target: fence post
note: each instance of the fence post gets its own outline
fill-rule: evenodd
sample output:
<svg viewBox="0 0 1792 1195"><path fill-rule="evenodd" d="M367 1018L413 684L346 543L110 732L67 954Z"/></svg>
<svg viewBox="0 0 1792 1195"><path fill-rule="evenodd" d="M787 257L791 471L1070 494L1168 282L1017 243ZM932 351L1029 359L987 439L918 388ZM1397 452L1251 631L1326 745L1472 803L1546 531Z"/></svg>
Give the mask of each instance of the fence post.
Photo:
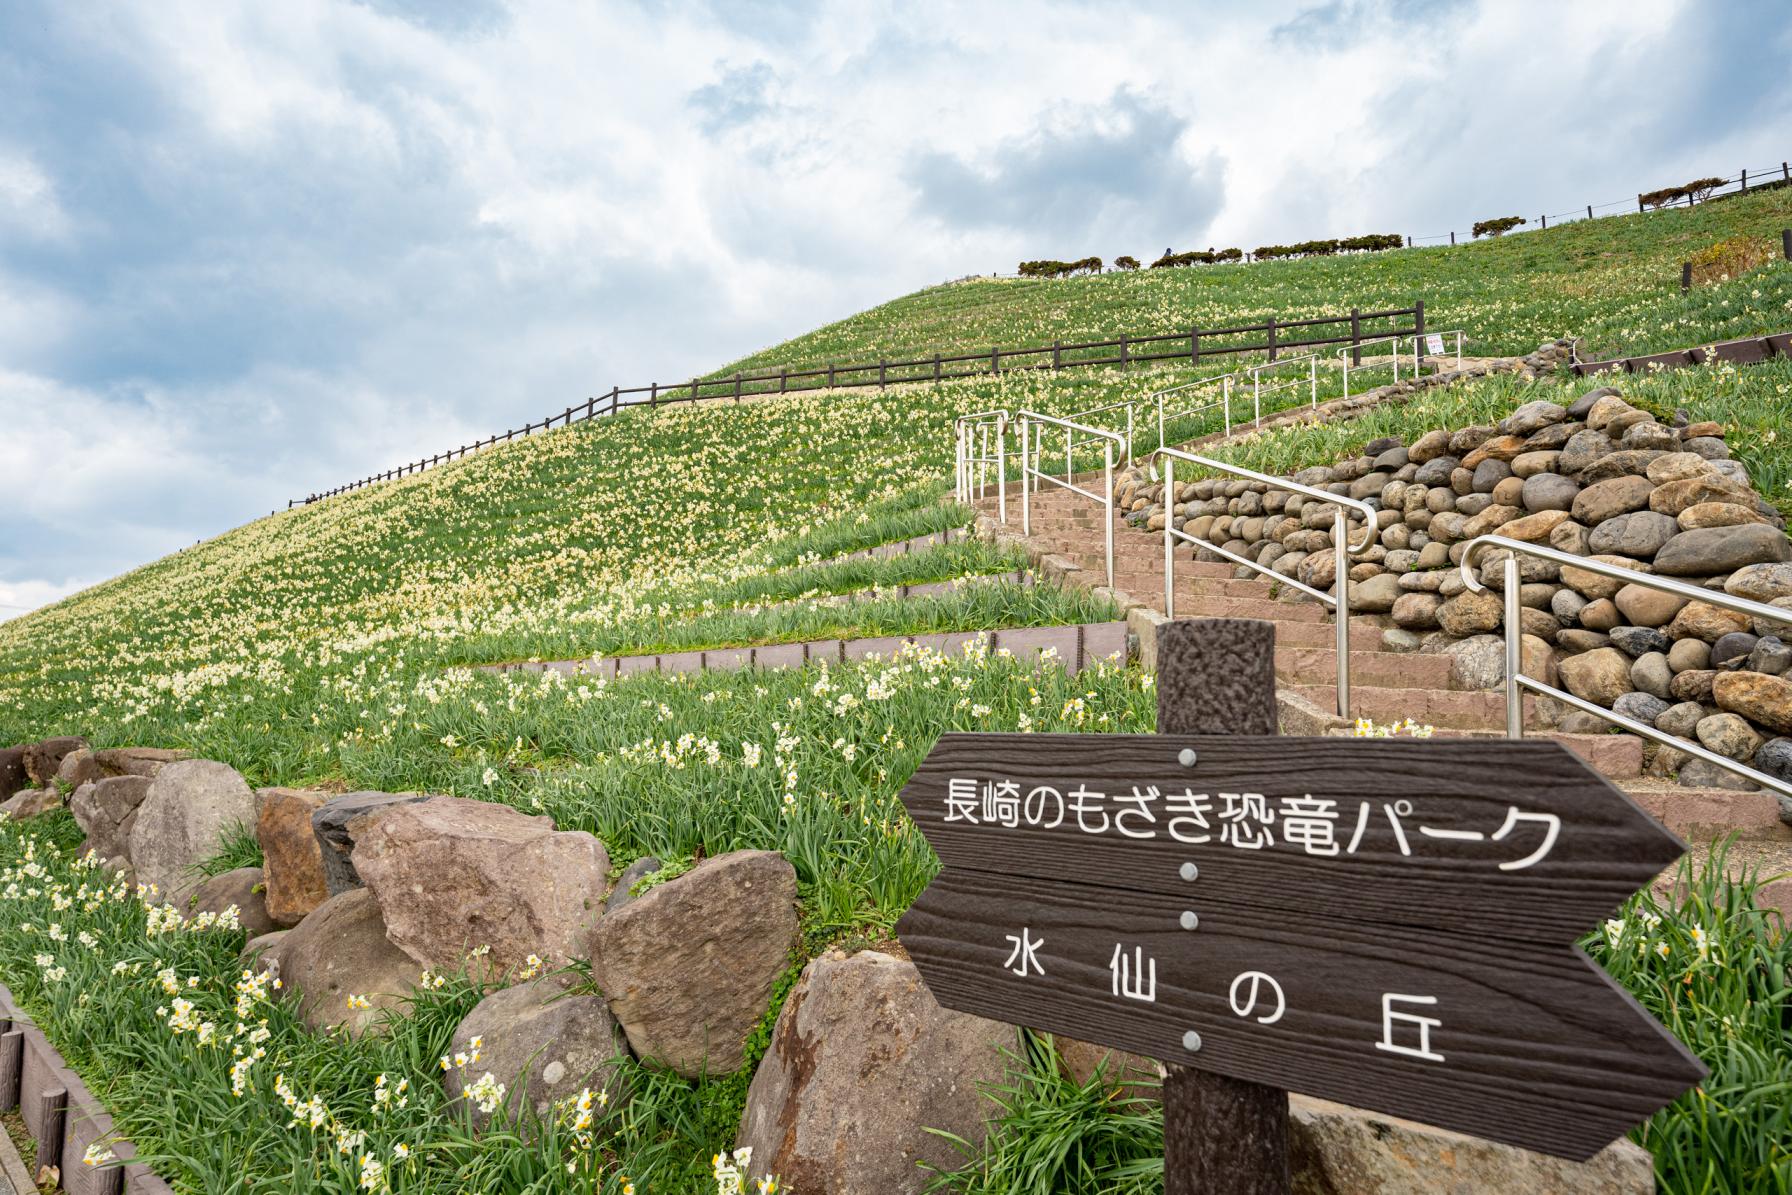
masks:
<svg viewBox="0 0 1792 1195"><path fill-rule="evenodd" d="M1052 367L1055 371L1061 369L1061 342L1054 339L1053 348Z"/></svg>
<svg viewBox="0 0 1792 1195"><path fill-rule="evenodd" d="M1198 326L1191 328L1190 339L1191 345L1190 349L1191 357L1191 365L1198 365L1200 359L1199 340L1199 331Z"/></svg>
<svg viewBox="0 0 1792 1195"><path fill-rule="evenodd" d="M1637 197L1638 207L1639 214L1645 210L1645 208L1642 195L1640 192Z"/></svg>
<svg viewBox="0 0 1792 1195"><path fill-rule="evenodd" d="M992 374L999 373L999 348L992 346L991 355L991 363L990 370Z"/></svg>
<svg viewBox="0 0 1792 1195"><path fill-rule="evenodd" d="M1276 358L1276 322L1273 316L1269 316L1266 323L1267 337L1268 360L1273 362Z"/></svg>
<svg viewBox="0 0 1792 1195"><path fill-rule="evenodd" d="M887 361L880 359L879 366L879 386L880 390L887 388Z"/></svg>
<svg viewBox="0 0 1792 1195"><path fill-rule="evenodd" d="M788 373L788 366L781 368L780 375L780 385L779 394L787 393Z"/></svg>
<svg viewBox="0 0 1792 1195"><path fill-rule="evenodd" d="M1126 335L1122 333L1119 339L1119 346L1120 364L1123 369L1128 365L1128 343Z"/></svg>
<svg viewBox="0 0 1792 1195"><path fill-rule="evenodd" d="M1588 204L1586 208L1587 219L1591 220L1593 217L1592 205Z"/></svg>
<svg viewBox="0 0 1792 1195"><path fill-rule="evenodd" d="M831 390L835 387L835 367L834 363L830 361L827 368L827 388Z"/></svg>
<svg viewBox="0 0 1792 1195"><path fill-rule="evenodd" d="M1746 168L1742 168L1740 176L1740 191L1745 193L1748 189L1748 173Z"/></svg>
<svg viewBox="0 0 1792 1195"><path fill-rule="evenodd" d="M1782 248L1784 259L1792 263L1792 229L1782 229Z"/></svg>
<svg viewBox="0 0 1792 1195"><path fill-rule="evenodd" d="M734 378L734 398L738 404L742 399L742 377L738 372Z"/></svg>
<svg viewBox="0 0 1792 1195"><path fill-rule="evenodd" d="M1351 354L1351 364L1358 367L1361 363L1360 334L1360 309L1353 307L1350 316Z"/></svg>
<svg viewBox="0 0 1792 1195"><path fill-rule="evenodd" d="M694 378L691 384L692 394L692 400L694 404L699 398L699 381Z"/></svg>
<svg viewBox="0 0 1792 1195"><path fill-rule="evenodd" d="M650 383L650 409L657 409L657 391L658 389L657 382Z"/></svg>
<svg viewBox="0 0 1792 1195"><path fill-rule="evenodd" d="M43 1136L39 1139L33 1167L34 1174L48 1167L60 1167L63 1161L62 1152L66 1130L67 1104L67 1089L59 1086L37 1093L39 1123L43 1126Z"/></svg>
<svg viewBox="0 0 1792 1195"><path fill-rule="evenodd" d="M1547 230L1547 214L1540 215L1541 228Z"/></svg>
<svg viewBox="0 0 1792 1195"><path fill-rule="evenodd" d="M619 400L620 386L613 386L610 398L610 413L613 415L619 411L620 404Z"/></svg>
<svg viewBox="0 0 1792 1195"><path fill-rule="evenodd" d="M1420 337L1424 336L1425 328L1424 303L1422 299L1416 301L1414 309L1415 321L1415 328L1414 335Z"/></svg>
<svg viewBox="0 0 1792 1195"><path fill-rule="evenodd" d="M1692 263L1688 261L1682 263L1681 280L1681 289L1683 293L1690 291L1692 280Z"/></svg>
<svg viewBox="0 0 1792 1195"><path fill-rule="evenodd" d="M933 363L933 379L936 384L940 382L942 370L941 367L942 363L941 354L936 352Z"/></svg>
<svg viewBox="0 0 1792 1195"><path fill-rule="evenodd" d="M1408 248L1413 247L1413 239L1409 234L1406 238Z"/></svg>

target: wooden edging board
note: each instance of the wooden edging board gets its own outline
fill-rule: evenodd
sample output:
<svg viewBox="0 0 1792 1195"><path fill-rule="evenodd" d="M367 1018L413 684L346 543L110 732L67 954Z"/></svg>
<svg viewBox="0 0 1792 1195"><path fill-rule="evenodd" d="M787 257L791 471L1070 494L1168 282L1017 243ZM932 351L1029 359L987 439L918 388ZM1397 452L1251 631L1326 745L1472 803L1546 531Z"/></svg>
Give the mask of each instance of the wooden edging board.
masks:
<svg viewBox="0 0 1792 1195"><path fill-rule="evenodd" d="M36 1157L24 1159L33 1176L45 1166L60 1166L60 1188L76 1195L174 1195L171 1186L135 1159L133 1144L117 1138L111 1116L17 1004L4 984L0 984L0 1112L18 1110L38 1147ZM98 1144L115 1154L117 1161L103 1166L87 1166L83 1161L89 1144Z"/></svg>

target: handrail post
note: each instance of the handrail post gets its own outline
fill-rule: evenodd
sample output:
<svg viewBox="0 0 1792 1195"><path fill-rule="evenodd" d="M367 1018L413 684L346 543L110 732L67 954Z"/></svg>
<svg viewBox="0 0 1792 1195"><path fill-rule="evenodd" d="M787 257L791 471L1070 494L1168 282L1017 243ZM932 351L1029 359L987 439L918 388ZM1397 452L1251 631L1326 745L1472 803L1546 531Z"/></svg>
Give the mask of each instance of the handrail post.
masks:
<svg viewBox="0 0 1792 1195"><path fill-rule="evenodd" d="M1350 714L1349 649L1350 643L1348 577L1348 523L1344 507L1335 507L1333 535L1335 603L1336 696L1338 716L1348 719Z"/></svg>
<svg viewBox="0 0 1792 1195"><path fill-rule="evenodd" d="M1104 439L1104 470L1105 486L1104 509L1106 514L1105 525L1105 548L1107 585L1111 590L1115 582L1114 549L1114 491L1113 478L1114 452L1112 442ZM1166 506L1166 524L1168 519Z"/></svg>
<svg viewBox="0 0 1792 1195"><path fill-rule="evenodd" d="M1228 374L1223 378L1222 393L1224 429L1225 435L1229 436L1231 426L1230 413L1230 401L1232 386L1232 375Z"/></svg>
<svg viewBox="0 0 1792 1195"><path fill-rule="evenodd" d="M1007 520L1006 509L1006 416L1002 415L997 417L996 444L996 469L998 477L998 507L999 521L1005 525Z"/></svg>
<svg viewBox="0 0 1792 1195"><path fill-rule="evenodd" d="M1309 355L1310 393L1310 401L1312 409L1316 410L1317 406L1317 354Z"/></svg>
<svg viewBox="0 0 1792 1195"><path fill-rule="evenodd" d="M1165 489L1164 494L1165 522L1163 532L1163 563L1165 614L1166 619L1174 619L1173 513L1176 488L1174 477L1174 459L1165 457Z"/></svg>
<svg viewBox="0 0 1792 1195"><path fill-rule="evenodd" d="M1515 740L1523 737L1523 722L1522 699L1519 678L1521 667L1521 603L1520 568L1516 552L1508 552L1503 566L1504 576L1505 667L1506 679L1505 695L1506 703L1506 738Z"/></svg>
<svg viewBox="0 0 1792 1195"><path fill-rule="evenodd" d="M1024 536L1030 536L1030 496L1031 487L1029 481L1031 442L1030 420L1022 416L1020 420L1022 473L1021 474L1022 526Z"/></svg>
<svg viewBox="0 0 1792 1195"><path fill-rule="evenodd" d="M1253 371L1253 400L1254 424L1257 428L1261 428L1260 384L1261 380L1260 373Z"/></svg>

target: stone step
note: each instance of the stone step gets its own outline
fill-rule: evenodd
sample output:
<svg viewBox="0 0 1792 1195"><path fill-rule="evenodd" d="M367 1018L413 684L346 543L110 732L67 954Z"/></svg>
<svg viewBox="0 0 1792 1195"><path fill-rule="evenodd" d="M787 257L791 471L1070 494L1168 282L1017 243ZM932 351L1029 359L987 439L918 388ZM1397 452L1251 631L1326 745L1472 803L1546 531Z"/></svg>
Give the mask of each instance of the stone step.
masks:
<svg viewBox="0 0 1792 1195"><path fill-rule="evenodd" d="M1270 583L1264 581L1209 577L1185 577L1182 570L1178 568L1176 580L1176 591L1180 601L1185 594L1193 598L1224 597L1266 601L1275 600L1270 591ZM1137 571L1122 571L1117 568L1115 586L1124 591L1141 595L1147 592L1161 593L1163 584L1162 572L1153 574Z"/></svg>
<svg viewBox="0 0 1792 1195"><path fill-rule="evenodd" d="M1378 723L1387 723L1411 719L1421 724L1462 729L1491 729L1503 726L1505 714L1504 695L1496 692L1400 687L1381 687L1357 683L1353 688L1351 706L1353 716L1368 718ZM1293 691L1311 701L1322 704L1331 698L1334 689L1323 685L1292 685ZM1530 713L1534 698L1526 697L1526 709Z"/></svg>
<svg viewBox="0 0 1792 1195"><path fill-rule="evenodd" d="M1350 675L1353 686L1396 687L1420 686L1431 689L1453 689L1451 661L1448 656L1353 650L1350 654ZM1301 686L1332 686L1336 680L1336 652L1329 638L1323 647L1298 647L1287 645L1279 634L1275 656L1277 678Z"/></svg>
<svg viewBox="0 0 1792 1195"><path fill-rule="evenodd" d="M1792 844L1792 827L1781 820L1779 800L1771 793L1688 788L1660 780L1640 779L1621 782L1620 787L1650 814L1688 842L1706 842L1731 834L1751 840L1777 841Z"/></svg>
<svg viewBox="0 0 1792 1195"><path fill-rule="evenodd" d="M1641 778L1643 765L1643 740L1635 736L1613 734L1591 735L1546 731L1528 733L1527 738L1556 741L1573 751L1604 777L1616 781L1627 781ZM1438 727L1436 737L1453 738L1505 738L1504 729L1473 729Z"/></svg>

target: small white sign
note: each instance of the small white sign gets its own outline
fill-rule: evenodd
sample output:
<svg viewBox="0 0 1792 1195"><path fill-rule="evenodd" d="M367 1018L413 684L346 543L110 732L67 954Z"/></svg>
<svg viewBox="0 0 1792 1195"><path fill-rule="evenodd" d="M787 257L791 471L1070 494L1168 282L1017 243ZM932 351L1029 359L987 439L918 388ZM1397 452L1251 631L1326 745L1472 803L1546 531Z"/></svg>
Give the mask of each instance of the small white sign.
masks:
<svg viewBox="0 0 1792 1195"><path fill-rule="evenodd" d="M1427 352L1432 355L1442 355L1444 351L1444 343L1442 334L1427 334L1426 340Z"/></svg>

